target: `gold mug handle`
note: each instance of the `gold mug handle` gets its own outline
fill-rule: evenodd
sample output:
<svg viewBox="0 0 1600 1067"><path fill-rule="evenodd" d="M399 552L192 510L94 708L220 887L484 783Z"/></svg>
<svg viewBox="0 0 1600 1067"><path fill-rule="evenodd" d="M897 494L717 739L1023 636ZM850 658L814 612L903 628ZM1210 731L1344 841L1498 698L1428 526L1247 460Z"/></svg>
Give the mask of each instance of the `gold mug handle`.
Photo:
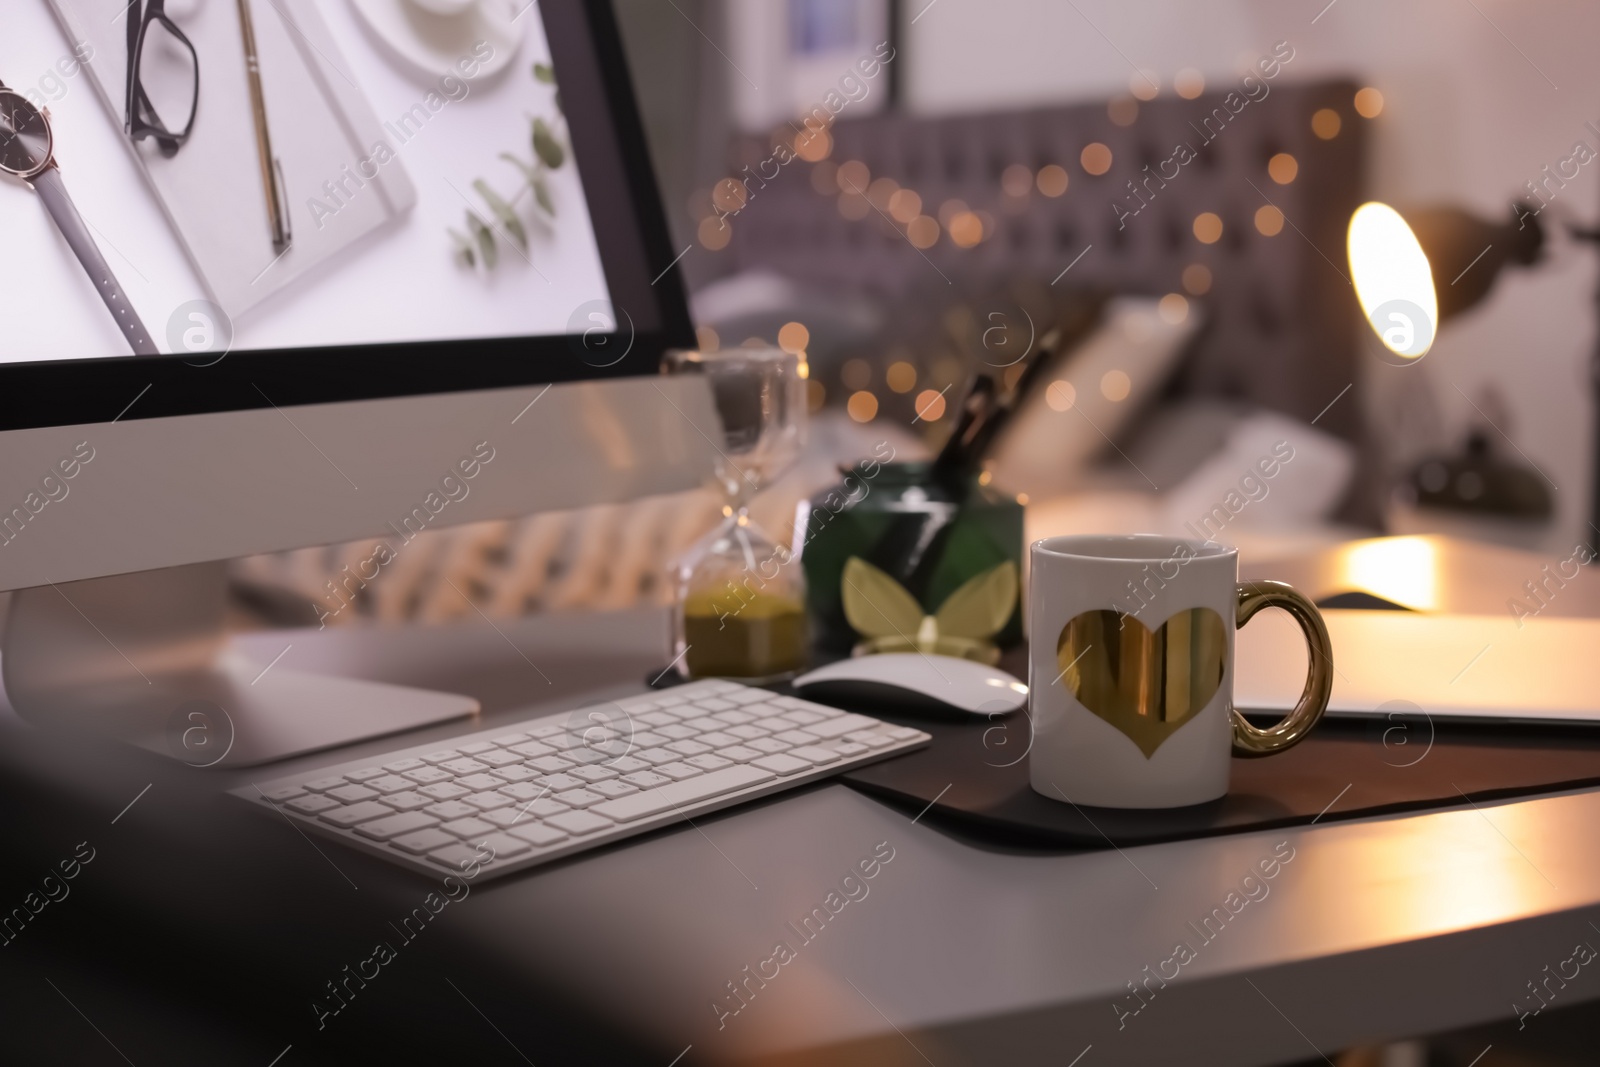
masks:
<svg viewBox="0 0 1600 1067"><path fill-rule="evenodd" d="M1242 628L1261 608L1280 607L1292 616L1301 629L1308 646L1310 662L1305 687L1295 707L1276 725L1263 729L1250 725L1235 707L1230 707L1233 754L1240 757L1261 757L1283 752L1305 738L1326 711L1332 689L1333 667L1331 642L1320 612L1310 600L1287 584L1273 581L1249 581L1236 584L1236 626Z"/></svg>

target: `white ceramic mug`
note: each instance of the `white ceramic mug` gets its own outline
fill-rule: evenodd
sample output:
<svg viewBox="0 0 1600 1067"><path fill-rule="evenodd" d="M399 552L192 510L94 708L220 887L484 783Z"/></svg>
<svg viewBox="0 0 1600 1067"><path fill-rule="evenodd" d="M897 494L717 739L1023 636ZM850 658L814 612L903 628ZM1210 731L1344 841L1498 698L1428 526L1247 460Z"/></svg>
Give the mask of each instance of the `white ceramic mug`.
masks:
<svg viewBox="0 0 1600 1067"><path fill-rule="evenodd" d="M1177 807L1214 800L1227 792L1230 755L1263 756L1283 751L1303 738L1325 712L1332 684L1332 649L1321 616L1309 600L1282 582L1237 582L1237 550L1218 544L1151 535L1053 537L1032 543L1030 561L1030 707L1034 736L1029 756L1031 786L1042 795L1073 804L1129 808ZM1235 630L1263 607L1283 607L1299 624L1310 648L1307 684L1296 707L1277 725L1265 730L1251 725L1231 706Z"/></svg>

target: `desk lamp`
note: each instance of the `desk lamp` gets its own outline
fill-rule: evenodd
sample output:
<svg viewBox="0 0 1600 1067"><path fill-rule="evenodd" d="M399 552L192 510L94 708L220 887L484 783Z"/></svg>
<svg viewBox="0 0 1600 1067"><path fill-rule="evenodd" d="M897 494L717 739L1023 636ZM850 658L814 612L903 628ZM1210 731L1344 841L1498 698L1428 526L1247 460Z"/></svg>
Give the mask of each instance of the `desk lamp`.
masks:
<svg viewBox="0 0 1600 1067"><path fill-rule="evenodd" d="M1448 205L1402 213L1380 202L1367 202L1352 214L1346 238L1352 283L1364 315L1382 344L1387 361L1403 366L1419 360L1431 348L1439 326L1482 301L1507 266L1530 266L1541 259L1545 234L1531 205L1514 204L1508 221L1490 222ZM1411 479L1417 503L1459 511L1540 521L1548 519L1552 507L1543 480L1530 471L1493 460L1485 432L1473 433L1464 457L1425 460ZM1569 226L1574 239L1600 241L1600 233Z"/></svg>

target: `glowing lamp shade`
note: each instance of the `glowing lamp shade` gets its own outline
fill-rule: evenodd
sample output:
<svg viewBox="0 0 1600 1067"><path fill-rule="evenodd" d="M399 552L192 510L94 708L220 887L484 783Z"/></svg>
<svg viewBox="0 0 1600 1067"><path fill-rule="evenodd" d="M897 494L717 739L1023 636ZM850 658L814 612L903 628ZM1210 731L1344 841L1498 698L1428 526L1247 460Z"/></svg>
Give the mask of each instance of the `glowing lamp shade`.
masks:
<svg viewBox="0 0 1600 1067"><path fill-rule="evenodd" d="M1436 292L1429 260L1412 229L1397 211L1383 203L1369 202L1354 211L1348 228L1347 252L1353 283L1362 311L1386 347L1403 358L1418 359L1431 347L1439 318Z"/></svg>

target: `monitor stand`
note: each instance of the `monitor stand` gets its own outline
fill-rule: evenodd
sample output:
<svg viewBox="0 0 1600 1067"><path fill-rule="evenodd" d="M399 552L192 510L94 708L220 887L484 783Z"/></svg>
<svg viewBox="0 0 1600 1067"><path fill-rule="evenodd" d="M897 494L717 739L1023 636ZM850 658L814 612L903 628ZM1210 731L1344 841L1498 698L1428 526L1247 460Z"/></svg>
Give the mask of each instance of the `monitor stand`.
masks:
<svg viewBox="0 0 1600 1067"><path fill-rule="evenodd" d="M6 692L15 711L33 724L112 737L194 766L248 766L476 714L480 705L470 697L367 681L297 672L288 665L251 663L225 648L226 563L216 562L24 589L13 593L0 659Z"/></svg>

